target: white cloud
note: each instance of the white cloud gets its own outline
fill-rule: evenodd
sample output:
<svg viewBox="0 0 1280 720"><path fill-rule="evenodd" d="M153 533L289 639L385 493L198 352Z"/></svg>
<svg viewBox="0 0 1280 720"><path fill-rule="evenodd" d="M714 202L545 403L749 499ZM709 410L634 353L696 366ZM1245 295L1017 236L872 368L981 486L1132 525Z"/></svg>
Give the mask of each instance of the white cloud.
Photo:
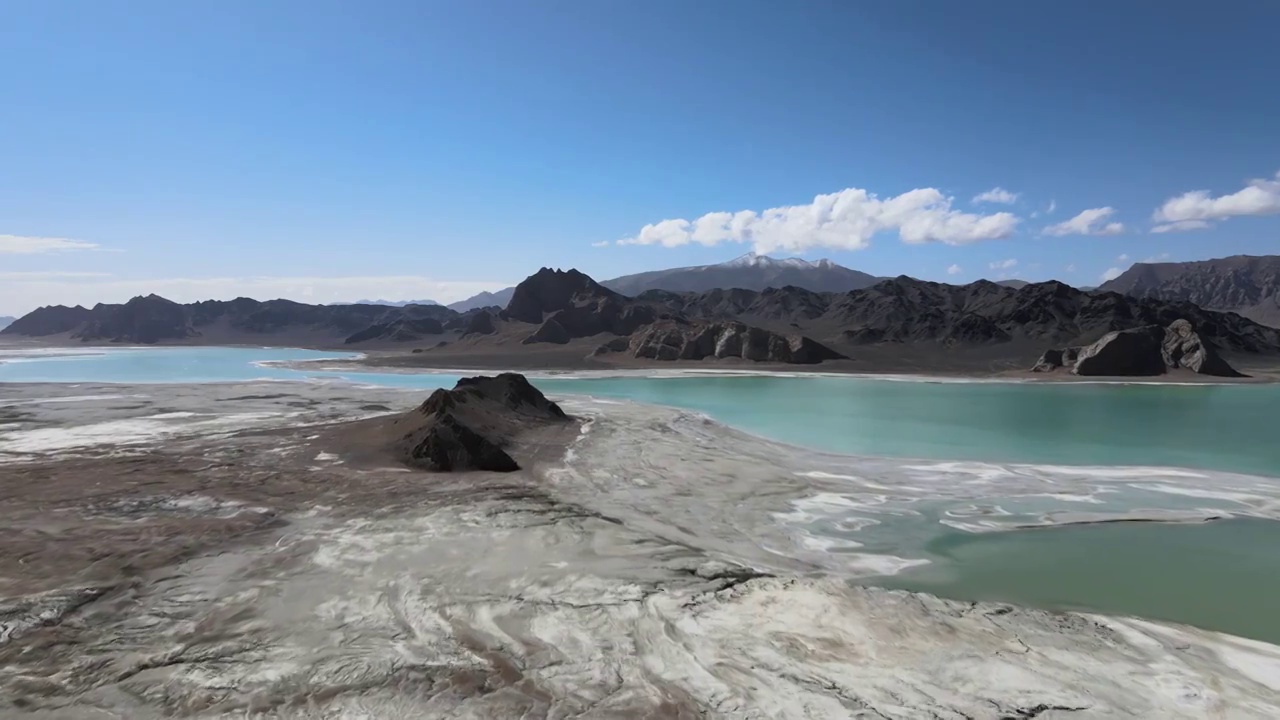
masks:
<svg viewBox="0 0 1280 720"><path fill-rule="evenodd" d="M946 271L948 275L957 275L962 273L963 269L957 264L952 264Z"/></svg>
<svg viewBox="0 0 1280 720"><path fill-rule="evenodd" d="M876 233L896 230L903 242L910 244L940 242L952 246L1011 236L1021 219L1007 212L984 215L952 210L953 199L932 188L916 189L884 200L863 189L850 188L835 193L817 196L811 204L772 208L763 211L713 212L694 220L670 219L647 225L635 236L618 241L620 245L657 245L673 247L694 243L710 246L725 242L750 243L755 251L762 254L780 251L797 252L818 247L849 250L864 249Z"/></svg>
<svg viewBox="0 0 1280 720"><path fill-rule="evenodd" d="M591 243L591 247L606 247L612 244L608 241L599 241Z"/></svg>
<svg viewBox="0 0 1280 720"><path fill-rule="evenodd" d="M182 303L210 299L226 300L241 296L263 300L283 298L312 303L324 303L365 299L409 300L430 299L446 304L466 298L483 291L493 291L511 286L512 282L462 281L441 281L419 276L288 277L276 276L199 278L132 279L76 277L60 279L56 276L18 278L0 284L0 315L21 315L39 306L59 304L91 306L97 302L120 303L138 295L154 293Z"/></svg>
<svg viewBox="0 0 1280 720"><path fill-rule="evenodd" d="M1280 172L1276 172L1274 179L1255 179L1248 181L1246 187L1234 193L1213 198L1207 190L1192 191L1170 199L1153 213L1153 221L1162 224L1170 224L1188 221L1205 221L1225 219L1229 217L1280 214ZM1185 229L1200 229L1194 227Z"/></svg>
<svg viewBox="0 0 1280 720"><path fill-rule="evenodd" d="M1205 229L1212 227L1209 222L1202 220L1184 220L1176 222L1155 225L1150 232L1155 233L1184 232Z"/></svg>
<svg viewBox="0 0 1280 720"><path fill-rule="evenodd" d="M989 266L990 269L995 270L1006 270L1014 268L1018 265L1018 260L1010 258L1002 261L992 262Z"/></svg>
<svg viewBox="0 0 1280 720"><path fill-rule="evenodd" d="M1080 235L1117 235L1123 233L1125 229L1123 223L1106 221L1115 212L1114 208L1108 207L1086 209L1069 220L1044 228L1042 232L1046 235L1057 236Z"/></svg>
<svg viewBox="0 0 1280 720"><path fill-rule="evenodd" d="M22 272L0 272L0 280L16 281L33 280L43 280L65 278L96 278L109 277L109 273L95 272L75 272L53 271L24 271Z"/></svg>
<svg viewBox="0 0 1280 720"><path fill-rule="evenodd" d="M1011 192L999 187L996 187L973 197L973 203L980 203L1014 204L1017 200L1020 194Z"/></svg>
<svg viewBox="0 0 1280 720"><path fill-rule="evenodd" d="M76 250L88 250L97 249L98 245L94 243L63 238L43 237L0 234L0 254L36 254Z"/></svg>
<svg viewBox="0 0 1280 720"><path fill-rule="evenodd" d="M1121 262L1121 263L1125 262L1129 260L1129 256L1126 254L1121 254L1121 255L1117 257L1117 262Z"/></svg>
<svg viewBox="0 0 1280 720"><path fill-rule="evenodd" d="M1170 259L1169 253L1160 253L1160 254L1146 258L1141 262L1145 263L1157 263L1164 262Z"/></svg>
<svg viewBox="0 0 1280 720"><path fill-rule="evenodd" d="M1068 273L1072 273L1076 272L1076 268L1075 264L1069 264L1063 269Z"/></svg>
<svg viewBox="0 0 1280 720"><path fill-rule="evenodd" d="M1056 204L1056 200L1051 199L1048 205L1046 210L1046 214L1051 214L1055 212L1057 206Z"/></svg>
<svg viewBox="0 0 1280 720"><path fill-rule="evenodd" d="M1105 283L1118 277L1124 272L1121 268L1113 267L1106 270L1101 276L1100 280Z"/></svg>

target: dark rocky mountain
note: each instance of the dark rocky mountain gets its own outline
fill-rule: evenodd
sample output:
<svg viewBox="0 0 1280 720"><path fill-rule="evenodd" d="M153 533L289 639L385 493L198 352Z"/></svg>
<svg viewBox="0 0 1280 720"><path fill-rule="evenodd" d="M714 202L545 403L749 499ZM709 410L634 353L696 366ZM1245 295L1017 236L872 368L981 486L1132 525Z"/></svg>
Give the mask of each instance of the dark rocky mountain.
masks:
<svg viewBox="0 0 1280 720"><path fill-rule="evenodd" d="M58 305L42 307L15 320L6 327L0 330L0 333L17 336L40 337L72 332L87 322L92 314L90 310L78 305L70 307Z"/></svg>
<svg viewBox="0 0 1280 720"><path fill-rule="evenodd" d="M1153 324L1165 326L1180 318L1190 321L1199 333L1226 350L1249 352L1280 352L1280 332L1232 314L1206 311L1190 303L1133 298L1110 292L1084 292L1058 282L1035 283L1016 289L985 281L959 286L923 281L903 276L847 293L816 293L792 287L757 292L741 290L700 293L647 293L639 298L686 317L713 320L735 318L772 328L792 327L815 339L839 346L934 343L952 347L992 345L1022 340L1058 345L1090 344L1109 332Z"/></svg>
<svg viewBox="0 0 1280 720"><path fill-rule="evenodd" d="M841 266L829 260L808 261L797 258L776 259L752 252L725 263L653 271L619 277L601 283L606 287L628 296L635 296L651 290L663 290L677 292L702 292L714 289L728 289L739 288L759 291L772 287L796 286L817 292L842 292L869 286L877 282L879 278Z"/></svg>
<svg viewBox="0 0 1280 720"><path fill-rule="evenodd" d="M2 330L16 320L16 318L9 316L0 316L0 330Z"/></svg>
<svg viewBox="0 0 1280 720"><path fill-rule="evenodd" d="M58 336L90 342L154 343L191 342L206 344L244 342L298 342L316 344L358 343L373 340L405 342L443 331L442 323L459 314L440 305L412 305L398 308L374 305L321 306L282 300L260 301L244 298L227 301L207 301L181 305L155 295L134 298L125 304L100 304L92 308L56 306L39 308L0 331L6 335L36 337Z"/></svg>
<svg viewBox="0 0 1280 720"><path fill-rule="evenodd" d="M515 286L492 292L483 292L461 301L450 304L449 308L459 312L465 312L482 308L497 307L502 308L508 304L515 289Z"/></svg>
<svg viewBox="0 0 1280 720"><path fill-rule="evenodd" d="M1218 354L1215 347L1201 338L1188 320L1176 320L1167 327L1148 325L1109 333L1089 346L1048 350L1031 370L1038 372L1048 372L1067 367L1073 374L1085 376L1147 376L1163 374L1169 370L1181 368L1197 373L1222 377L1241 377L1240 373Z"/></svg>
<svg viewBox="0 0 1280 720"><path fill-rule="evenodd" d="M1203 261L1174 263L1138 263L1116 278L1103 284L1099 289L1142 298L1190 302L1208 309L1236 312L1255 321L1274 327L1280 327L1280 256L1249 256L1241 255Z"/></svg>
<svg viewBox="0 0 1280 720"><path fill-rule="evenodd" d="M620 303L626 299L621 295L603 287L585 274L573 269L567 271L545 267L516 286L511 298L502 314L504 318L529 323L542 323L548 314L598 302L609 301Z"/></svg>
<svg viewBox="0 0 1280 720"><path fill-rule="evenodd" d="M1111 333L1149 326L1167 328L1178 320L1190 323L1197 344L1228 354L1249 353L1280 357L1280 329L1266 327L1234 313L1206 310L1190 302L1076 289L1058 282L1031 283L1017 289L985 280L958 286L899 277L847 292L819 292L791 285L766 289L718 288L699 293L650 290L631 298L608 288L579 271L543 268L514 288L506 308L458 312L442 306L314 306L283 300L261 302L245 298L180 305L155 296L138 297L123 305L42 308L19 319L0 333L102 342L226 344L253 343L323 347L363 344L394 346L417 342L419 354L467 354L456 363L484 354L497 368L526 356L549 366L586 357L684 360L735 358L783 363L810 363L847 357L897 367L906 356L919 368L942 365L995 369L1026 367L1047 347L1083 348Z"/></svg>
<svg viewBox="0 0 1280 720"><path fill-rule="evenodd" d="M514 472L521 467L512 453L524 433L544 427L568 424L570 419L559 406L549 400L521 374L505 373L501 375L461 378L452 390L438 389L418 408L403 414L363 421L343 428L342 445L367 451L372 448L388 451L398 460L413 467L438 472L477 471Z"/></svg>

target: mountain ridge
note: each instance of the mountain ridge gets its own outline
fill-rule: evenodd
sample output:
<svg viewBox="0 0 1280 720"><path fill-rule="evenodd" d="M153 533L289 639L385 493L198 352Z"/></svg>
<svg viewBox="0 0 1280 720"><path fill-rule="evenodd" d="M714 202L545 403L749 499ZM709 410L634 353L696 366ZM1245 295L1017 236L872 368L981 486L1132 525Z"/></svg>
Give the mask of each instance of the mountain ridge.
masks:
<svg viewBox="0 0 1280 720"><path fill-rule="evenodd" d="M1103 284L1099 289L1138 297L1192 302L1207 309L1234 312L1271 327L1280 327L1280 256L1237 255L1222 258L1184 262L1136 263L1119 276Z"/></svg>

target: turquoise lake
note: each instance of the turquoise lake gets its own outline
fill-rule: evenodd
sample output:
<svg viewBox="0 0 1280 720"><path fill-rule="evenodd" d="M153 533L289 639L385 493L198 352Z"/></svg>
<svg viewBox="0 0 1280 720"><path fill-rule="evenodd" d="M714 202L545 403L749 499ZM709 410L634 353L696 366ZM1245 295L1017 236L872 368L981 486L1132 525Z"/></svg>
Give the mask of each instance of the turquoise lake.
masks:
<svg viewBox="0 0 1280 720"><path fill-rule="evenodd" d="M1280 385L1189 385L959 382L931 382L819 376L740 376L648 378L539 379L537 383L545 392L585 394L679 407L702 412L728 425L797 445L857 455L1050 464L1170 466L1280 476L1280 445L1272 417L1280 405ZM261 361L311 360L348 357L340 354L288 349L214 348L109 349L95 354L6 358L0 346L0 382L216 382L255 380L331 380L426 389L453 385L457 375L302 370L254 364Z"/></svg>
<svg viewBox="0 0 1280 720"><path fill-rule="evenodd" d="M1077 474L1098 476L1093 506L1047 496L1007 494L974 502L974 512L1033 516L1042 510L1109 511L1129 507L1177 510L1220 508L1231 514L1240 507L1227 491L1231 481L1214 473L1242 473L1270 486L1269 476L1280 486L1280 445L1273 420L1280 403L1279 385L1078 384L908 381L852 377L736 376L541 378L534 382L550 395L581 394L673 406L701 412L733 427L799 446L869 457L1018 464L1024 473L1051 473L1052 466L1081 466ZM1280 643L1280 623L1272 609L1280 584L1280 522L1248 516L1201 524L1119 522L973 533L943 519L965 504L940 498L903 506L923 511L892 518L853 508L808 521L806 529L814 536L854 542L858 552L926 560L930 563L864 582L967 600L998 600L1054 609L1079 609L1176 621ZM457 375L309 370L257 364L266 361L343 359L350 356L302 350L238 348L76 349L77 354L32 353L0 347L0 382L188 383L261 380L339 382L422 389L452 386ZM1160 467L1204 470L1203 494L1161 489ZM1107 480L1108 468L1137 466L1133 480ZM859 459L849 458L850 472L858 473ZM866 499L851 487L847 499Z"/></svg>

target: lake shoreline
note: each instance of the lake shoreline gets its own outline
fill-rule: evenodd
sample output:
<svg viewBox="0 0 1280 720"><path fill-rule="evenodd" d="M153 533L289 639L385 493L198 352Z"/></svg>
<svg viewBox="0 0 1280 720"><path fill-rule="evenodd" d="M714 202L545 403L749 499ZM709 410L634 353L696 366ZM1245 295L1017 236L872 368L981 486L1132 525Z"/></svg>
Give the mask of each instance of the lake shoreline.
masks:
<svg viewBox="0 0 1280 720"><path fill-rule="evenodd" d="M48 341L0 339L0 354L5 350L71 349L224 348L299 350L345 354L356 356L332 362L328 367L339 370L455 374L481 374L499 372L519 372L532 377L570 376L591 377L659 377L685 375L718 375L848 377L912 381L974 381L1024 383L1209 385L1280 384L1280 359L1250 356L1230 356L1230 360L1246 377L1212 377L1180 369L1156 376L1077 376L1064 371L1045 373L1030 372L1034 358L1015 366L1001 360L996 367L985 367L987 360L949 361L947 351L903 352L902 363L895 363L893 353L874 347L871 358L825 362L813 365L762 363L730 359L691 362L645 361L630 359L599 360L575 349L567 352L559 348L530 350L524 348L503 353L437 352L412 352L378 349L356 349L342 345L298 345L167 343L143 346L61 340Z"/></svg>

